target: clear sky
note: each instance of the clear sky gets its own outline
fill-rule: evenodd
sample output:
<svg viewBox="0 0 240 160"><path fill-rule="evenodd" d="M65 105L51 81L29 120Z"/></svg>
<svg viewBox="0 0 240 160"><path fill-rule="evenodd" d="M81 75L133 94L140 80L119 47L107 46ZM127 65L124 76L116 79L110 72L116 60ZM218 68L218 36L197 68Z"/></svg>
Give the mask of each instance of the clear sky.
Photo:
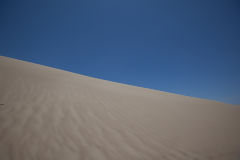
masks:
<svg viewBox="0 0 240 160"><path fill-rule="evenodd" d="M234 0L0 0L0 55L25 60L90 76L123 83L196 97L205 98L235 104L240 104L240 0Z"/></svg>

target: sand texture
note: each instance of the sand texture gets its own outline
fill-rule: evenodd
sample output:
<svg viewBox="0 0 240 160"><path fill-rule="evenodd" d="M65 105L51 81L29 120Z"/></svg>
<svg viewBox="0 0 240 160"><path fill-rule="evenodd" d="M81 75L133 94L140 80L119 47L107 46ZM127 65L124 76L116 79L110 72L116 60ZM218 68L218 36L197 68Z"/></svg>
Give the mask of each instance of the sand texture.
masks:
<svg viewBox="0 0 240 160"><path fill-rule="evenodd" d="M23 61L4 57L0 57L0 160L240 160L240 106L231 105L212 101L178 95L159 91L106 81Z"/></svg>

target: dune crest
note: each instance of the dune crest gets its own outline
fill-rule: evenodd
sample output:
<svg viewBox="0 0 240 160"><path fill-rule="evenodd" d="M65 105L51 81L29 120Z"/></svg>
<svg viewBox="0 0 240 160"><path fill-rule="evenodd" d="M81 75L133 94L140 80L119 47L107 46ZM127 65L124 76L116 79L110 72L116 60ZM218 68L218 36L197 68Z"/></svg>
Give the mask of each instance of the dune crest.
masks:
<svg viewBox="0 0 240 160"><path fill-rule="evenodd" d="M208 100L189 97L143 88L97 79L40 65L0 56L0 160L7 160L127 160L240 160L240 107Z"/></svg>

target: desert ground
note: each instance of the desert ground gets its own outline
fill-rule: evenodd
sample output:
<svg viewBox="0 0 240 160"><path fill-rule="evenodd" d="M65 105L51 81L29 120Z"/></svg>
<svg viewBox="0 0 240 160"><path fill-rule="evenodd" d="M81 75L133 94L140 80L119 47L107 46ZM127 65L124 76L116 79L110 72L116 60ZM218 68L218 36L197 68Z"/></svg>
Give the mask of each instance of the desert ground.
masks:
<svg viewBox="0 0 240 160"><path fill-rule="evenodd" d="M221 103L214 101L190 97L154 90L117 83L85 76L45 66L1 56L0 61L0 160L240 160L240 106Z"/></svg>

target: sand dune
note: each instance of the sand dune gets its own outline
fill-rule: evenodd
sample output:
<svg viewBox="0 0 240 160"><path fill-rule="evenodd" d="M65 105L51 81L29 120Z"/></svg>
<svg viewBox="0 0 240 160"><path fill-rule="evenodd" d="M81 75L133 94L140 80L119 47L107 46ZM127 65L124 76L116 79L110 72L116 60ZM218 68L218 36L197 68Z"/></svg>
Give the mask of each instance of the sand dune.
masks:
<svg viewBox="0 0 240 160"><path fill-rule="evenodd" d="M217 102L189 97L153 90L101 80L40 65L4 57L0 57L0 160L240 160L240 106L236 106Z"/></svg>

